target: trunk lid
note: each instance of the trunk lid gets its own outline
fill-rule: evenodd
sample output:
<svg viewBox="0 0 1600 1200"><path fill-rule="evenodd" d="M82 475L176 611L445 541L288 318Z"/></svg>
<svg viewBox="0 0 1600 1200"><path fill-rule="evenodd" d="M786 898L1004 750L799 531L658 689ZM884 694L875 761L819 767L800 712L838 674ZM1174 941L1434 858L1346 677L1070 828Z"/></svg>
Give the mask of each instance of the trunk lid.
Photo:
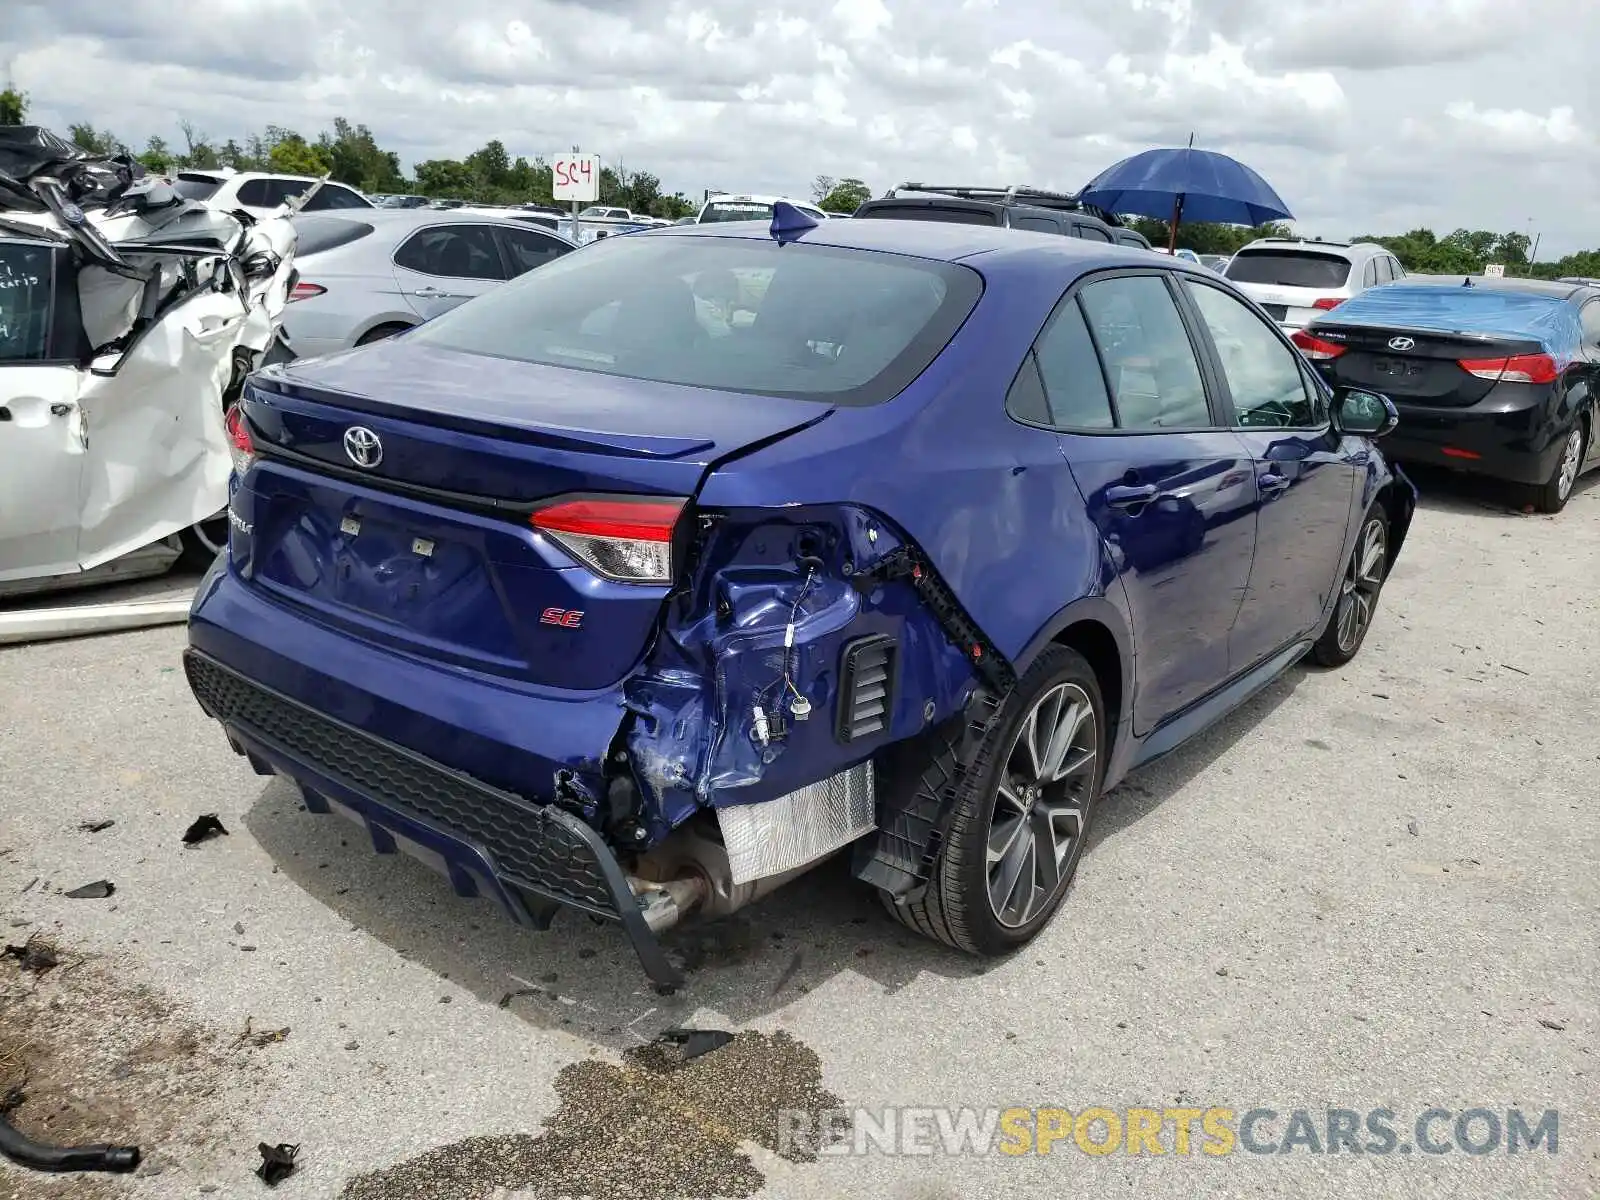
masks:
<svg viewBox="0 0 1600 1200"><path fill-rule="evenodd" d="M1542 352L1543 346L1536 340L1451 333L1417 328L1344 324L1334 321L1320 321L1306 331L1313 337L1345 347L1345 352L1328 361L1328 376L1334 384L1376 390L1400 401L1448 407L1469 406L1483 400L1496 386L1496 380L1474 376L1460 366L1462 360L1484 360Z"/></svg>
<svg viewBox="0 0 1600 1200"><path fill-rule="evenodd" d="M719 392L506 360L410 344L403 338L259 374L242 403L258 458L242 477L232 505L235 566L250 585L349 633L410 654L565 689L594 690L612 686L632 668L649 644L668 584L619 582L588 566L551 533L534 528L530 514L561 495L691 499L712 464L820 421L832 410L828 404Z"/></svg>

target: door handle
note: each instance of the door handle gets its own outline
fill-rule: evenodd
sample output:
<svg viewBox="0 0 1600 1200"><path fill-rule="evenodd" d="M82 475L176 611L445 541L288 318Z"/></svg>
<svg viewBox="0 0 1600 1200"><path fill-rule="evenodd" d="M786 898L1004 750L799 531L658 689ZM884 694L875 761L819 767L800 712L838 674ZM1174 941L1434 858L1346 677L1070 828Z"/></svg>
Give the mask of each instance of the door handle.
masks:
<svg viewBox="0 0 1600 1200"><path fill-rule="evenodd" d="M417 297L422 298L451 298L453 294L431 286L425 286L415 290L412 294Z"/></svg>
<svg viewBox="0 0 1600 1200"><path fill-rule="evenodd" d="M57 417L64 417L69 415L72 411L72 406L65 403L53 403L50 407L51 414Z"/></svg>
<svg viewBox="0 0 1600 1200"><path fill-rule="evenodd" d="M1291 485L1291 480L1287 477L1272 470L1258 475L1258 487L1265 497L1270 498L1279 495Z"/></svg>
<svg viewBox="0 0 1600 1200"><path fill-rule="evenodd" d="M1114 485L1106 488L1105 499L1110 508L1127 509L1148 504L1160 494L1160 489L1153 483L1143 485Z"/></svg>

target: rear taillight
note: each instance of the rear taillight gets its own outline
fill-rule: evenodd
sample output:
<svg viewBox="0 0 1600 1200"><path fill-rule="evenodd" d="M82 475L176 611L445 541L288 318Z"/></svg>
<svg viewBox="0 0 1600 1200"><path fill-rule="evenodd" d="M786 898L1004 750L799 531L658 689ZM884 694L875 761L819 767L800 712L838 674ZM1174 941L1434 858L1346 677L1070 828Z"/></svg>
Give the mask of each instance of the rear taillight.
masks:
<svg viewBox="0 0 1600 1200"><path fill-rule="evenodd" d="M604 578L629 583L665 584L672 582L672 535L686 501L679 499L613 497L590 497L556 502L531 514L530 523Z"/></svg>
<svg viewBox="0 0 1600 1200"><path fill-rule="evenodd" d="M1478 378L1493 381L1538 384L1552 383L1559 378L1560 372L1554 359L1547 354L1531 354L1488 359L1458 359L1458 365L1466 372Z"/></svg>
<svg viewBox="0 0 1600 1200"><path fill-rule="evenodd" d="M1311 306L1315 309L1325 311L1333 310L1343 303L1343 299L1335 297L1323 297L1315 300Z"/></svg>
<svg viewBox="0 0 1600 1200"><path fill-rule="evenodd" d="M302 281L294 284L287 297L288 303L314 298L323 294L327 291L325 287L312 283Z"/></svg>
<svg viewBox="0 0 1600 1200"><path fill-rule="evenodd" d="M1322 340L1303 330L1296 330L1291 335L1291 339L1306 357L1313 360L1331 360L1346 352L1347 347Z"/></svg>
<svg viewBox="0 0 1600 1200"><path fill-rule="evenodd" d="M235 404L228 409L226 416L226 428L235 475L243 475L256 458L253 442L241 405Z"/></svg>

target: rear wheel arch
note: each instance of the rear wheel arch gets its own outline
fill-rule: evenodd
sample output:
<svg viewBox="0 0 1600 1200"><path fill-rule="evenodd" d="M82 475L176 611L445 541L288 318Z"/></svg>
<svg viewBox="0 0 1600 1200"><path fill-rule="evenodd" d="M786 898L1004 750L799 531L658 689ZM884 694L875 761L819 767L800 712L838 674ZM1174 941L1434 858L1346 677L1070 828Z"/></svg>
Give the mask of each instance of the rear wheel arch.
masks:
<svg viewBox="0 0 1600 1200"><path fill-rule="evenodd" d="M412 323L400 321L385 321L377 324L361 333L352 344L358 346L382 340L414 327Z"/></svg>
<svg viewBox="0 0 1600 1200"><path fill-rule="evenodd" d="M1014 668L1020 676L1045 649L1052 645L1065 645L1075 650L1087 660L1095 672L1105 706L1108 728L1108 744L1115 744L1130 726L1127 706L1131 697L1133 652L1131 633L1124 614L1105 596L1088 596L1072 602L1055 615L1016 658Z"/></svg>

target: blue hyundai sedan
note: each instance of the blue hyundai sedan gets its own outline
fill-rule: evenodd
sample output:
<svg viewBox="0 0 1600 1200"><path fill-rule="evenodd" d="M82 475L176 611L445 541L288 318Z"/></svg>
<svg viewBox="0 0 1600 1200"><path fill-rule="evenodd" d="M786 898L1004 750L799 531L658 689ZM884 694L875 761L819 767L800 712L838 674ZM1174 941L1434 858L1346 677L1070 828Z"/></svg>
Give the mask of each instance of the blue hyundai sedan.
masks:
<svg viewBox="0 0 1600 1200"><path fill-rule="evenodd" d="M1000 955L1036 936L1064 899L1100 796L1126 774L1203 729L1302 658L1337 666L1357 654L1414 512L1415 490L1373 445L1396 418L1381 394L1328 388L1266 316L1212 271L1133 250L1011 230L894 220L818 222L781 204L771 223L681 227L611 240L562 259L390 341L255 374L230 419L237 469L229 546L197 592L184 662L195 696L257 770L293 779L313 811L338 811L364 825L376 851L412 850L445 872L461 895L489 895L517 919L542 927L563 906L621 923L658 985L682 982L655 935L689 915L725 915L848 846L855 875L904 923L964 951Z"/></svg>

